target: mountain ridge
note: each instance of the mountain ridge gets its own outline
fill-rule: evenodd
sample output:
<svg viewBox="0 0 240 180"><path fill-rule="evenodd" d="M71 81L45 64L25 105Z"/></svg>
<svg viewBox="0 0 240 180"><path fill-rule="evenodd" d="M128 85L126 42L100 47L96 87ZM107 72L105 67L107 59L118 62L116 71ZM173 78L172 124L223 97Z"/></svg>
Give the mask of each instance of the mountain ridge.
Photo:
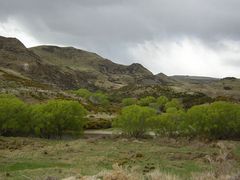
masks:
<svg viewBox="0 0 240 180"><path fill-rule="evenodd" d="M36 81L52 85L61 89L75 89L85 87L99 89L116 89L136 83L148 84L154 85L167 83L162 79L153 75L151 72L140 64L136 63L127 66L115 63L94 53L70 47L46 46L45 45L36 47L26 48L22 42L15 38L7 38L0 36L0 66L4 68L8 68Z"/></svg>
<svg viewBox="0 0 240 180"><path fill-rule="evenodd" d="M45 45L27 48L17 38L8 38L0 36L0 87L12 87L12 83L19 84L17 81L24 82L24 87L27 84L31 84L35 86L45 87L62 90L72 90L81 88L85 88L92 90L114 91L123 89L124 92L134 90L136 94L140 92L144 93L150 89L156 89L157 92L159 88L150 88L156 86L157 86L172 90L178 93L202 93L212 97L227 97L233 99L240 99L240 80L233 77L230 77L221 79L197 76L168 76L162 73L154 75L153 73L140 64L136 63L129 65L123 65L115 63L108 59L102 57L95 53L71 47L67 47L49 46Z"/></svg>

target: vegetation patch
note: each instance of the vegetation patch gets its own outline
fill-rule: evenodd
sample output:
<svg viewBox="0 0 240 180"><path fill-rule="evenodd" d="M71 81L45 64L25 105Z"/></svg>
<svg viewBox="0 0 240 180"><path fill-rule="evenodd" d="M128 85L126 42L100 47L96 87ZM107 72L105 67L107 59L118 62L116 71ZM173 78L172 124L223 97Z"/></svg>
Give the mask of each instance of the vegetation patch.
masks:
<svg viewBox="0 0 240 180"><path fill-rule="evenodd" d="M6 165L1 164L0 167L0 172L6 172L27 170L43 168L59 167L63 167L65 168L69 167L69 165L64 163L59 163L43 161L42 162L38 161L34 162L30 160L31 161L21 161L21 158L20 160L16 160L20 162L8 162L8 164Z"/></svg>
<svg viewBox="0 0 240 180"><path fill-rule="evenodd" d="M74 176L89 176L94 175L108 171L115 171L114 164L118 164L118 167L137 174L141 177L156 172L178 177L180 179L187 179L196 173L201 174L216 173L218 177L229 174L235 173L239 170L240 164L237 158L230 156L232 152L238 151L239 141L226 142L228 141L212 142L207 144L196 140L189 142L183 139L179 140L158 138L156 139L135 140L137 139L110 138L98 139L100 138L69 140L45 140L34 138L15 138L3 137L1 138L6 144L10 141L21 141L34 142L34 145L26 145L18 149L0 149L0 179L6 179L8 174L10 179L18 179L24 175L34 179L39 178L44 180L47 176L56 177L59 179ZM230 155L224 156L225 152Z"/></svg>
<svg viewBox="0 0 240 180"><path fill-rule="evenodd" d="M85 117L87 112L82 105L75 101L65 100L52 100L46 103L34 105L28 105L23 102L14 96L8 95L0 95L0 135L10 136L15 135L25 135L23 136L31 135L35 135L41 137L48 138L53 137L57 137L61 138L64 132L69 131L79 134L82 132L85 121Z"/></svg>

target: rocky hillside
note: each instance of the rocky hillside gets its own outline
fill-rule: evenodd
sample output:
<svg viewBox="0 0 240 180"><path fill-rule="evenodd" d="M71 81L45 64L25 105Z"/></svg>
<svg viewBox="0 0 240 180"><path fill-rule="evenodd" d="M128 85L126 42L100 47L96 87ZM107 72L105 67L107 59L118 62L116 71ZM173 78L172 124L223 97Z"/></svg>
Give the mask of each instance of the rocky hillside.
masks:
<svg viewBox="0 0 240 180"><path fill-rule="evenodd" d="M67 73L63 71L57 66L47 63L43 60L37 55L33 52L28 49L18 40L14 38L10 38L0 37L0 67L5 71L11 71L15 76L19 76L27 78L35 81L53 86L62 88L73 87L75 86L74 81L73 75L71 73Z"/></svg>
<svg viewBox="0 0 240 180"><path fill-rule="evenodd" d="M165 80L160 77L154 75L140 64L134 64L127 66L114 63L111 61L103 58L97 54L70 47L42 46L35 47L28 49L18 40L14 38L10 38L0 37L0 67L8 71L10 70L21 76L31 79L38 82L62 89L76 89L81 87L85 87L94 89L103 89L107 90L112 89L117 89L129 85L139 83L147 85L166 84Z"/></svg>
<svg viewBox="0 0 240 180"><path fill-rule="evenodd" d="M123 87L127 85L132 84L139 82L145 84L160 84L165 82L162 79L154 76L150 71L145 68L140 64L135 63L128 66L117 64L96 54L71 47L44 46L40 46L29 49L36 54L47 63L58 66L65 72L72 72L79 73L84 76L88 83L96 87L106 89L117 89Z"/></svg>
<svg viewBox="0 0 240 180"><path fill-rule="evenodd" d="M211 97L226 97L232 99L236 99L240 100L240 80L235 78L228 78L220 79L204 77L188 76L166 76L165 74L161 73L154 75L148 70L140 64L135 63L128 66L117 64L94 53L70 47L45 46L41 46L30 48L26 48L17 38L8 38L0 36L0 89L13 89L29 87L34 88L41 88L59 90L86 88L94 90L106 90L110 91L115 90L129 94L128 91L132 91L131 88L135 89L133 93L138 94L141 88L141 93L146 93L148 87L157 87L157 89L169 89L177 93L192 93L194 92L203 93ZM162 93L162 91L157 90L156 94Z"/></svg>

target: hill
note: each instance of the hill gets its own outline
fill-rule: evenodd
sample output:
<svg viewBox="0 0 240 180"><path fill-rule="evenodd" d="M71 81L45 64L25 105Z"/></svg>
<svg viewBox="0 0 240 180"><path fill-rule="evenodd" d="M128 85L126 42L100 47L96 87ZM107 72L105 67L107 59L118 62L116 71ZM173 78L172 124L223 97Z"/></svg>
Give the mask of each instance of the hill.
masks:
<svg viewBox="0 0 240 180"><path fill-rule="evenodd" d="M150 71L145 68L140 64L134 63L128 66L117 64L94 53L78 49L71 47L43 46L39 46L29 49L36 54L47 63L60 67L63 72L74 72L74 73L86 76L85 80L90 84L97 88L108 89L117 89L140 81L144 84L156 84L165 82L159 78L155 77Z"/></svg>
<svg viewBox="0 0 240 180"><path fill-rule="evenodd" d="M221 78L223 79L209 77L193 76L171 76L171 80L172 78L180 83L178 85L174 84L172 87L175 91L186 92L198 92L203 93L209 96L214 98L218 98L220 100L240 100L240 79L235 78L231 77Z"/></svg>
<svg viewBox="0 0 240 180"><path fill-rule="evenodd" d="M117 64L96 54L78 49L70 47L44 46L33 47L29 49L24 46L20 41L15 38L10 38L0 37L0 67L13 72L23 77L54 87L62 89L76 89L83 87L93 89L102 89L106 90L113 89L117 89L132 84L139 83L148 85L149 84L162 84L166 82L162 79L155 76L148 70L139 64L135 63L128 66Z"/></svg>
<svg viewBox="0 0 240 180"><path fill-rule="evenodd" d="M240 80L232 77L221 79L207 77L189 76L168 76L162 73L154 75L147 69L140 64L136 63L129 65L123 65L115 63L98 55L98 54L70 47L46 46L46 45L28 48L16 38L8 38L0 36L0 85L1 91L4 91L28 88L49 89L56 91L65 90L72 90L82 88L86 88L92 90L101 90L128 95L129 94L136 95L149 94L147 91L157 95L173 93L184 93L191 94L196 92L205 94L214 98L223 97L229 99L235 99L240 100Z"/></svg>

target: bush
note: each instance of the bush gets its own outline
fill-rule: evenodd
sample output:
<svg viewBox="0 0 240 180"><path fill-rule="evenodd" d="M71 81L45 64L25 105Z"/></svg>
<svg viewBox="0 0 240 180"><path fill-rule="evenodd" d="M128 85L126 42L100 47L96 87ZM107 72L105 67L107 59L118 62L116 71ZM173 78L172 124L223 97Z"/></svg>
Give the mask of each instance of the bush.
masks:
<svg viewBox="0 0 240 180"><path fill-rule="evenodd" d="M83 98L88 99L91 95L92 93L86 89L81 89L74 91L75 94Z"/></svg>
<svg viewBox="0 0 240 180"><path fill-rule="evenodd" d="M133 137L140 137L144 135L146 131L150 128L151 124L150 122L150 118L156 114L156 112L154 109L147 107L143 107L136 105L132 105L123 108L121 113L119 117L115 120L114 125L115 127L119 128L126 134Z"/></svg>
<svg viewBox="0 0 240 180"><path fill-rule="evenodd" d="M29 113L27 105L23 102L14 96L1 94L0 97L0 134L3 135L20 135L28 133L30 130L30 124Z"/></svg>
<svg viewBox="0 0 240 180"><path fill-rule="evenodd" d="M137 104L137 99L135 98L126 98L122 100L123 107L124 106L128 106L132 105Z"/></svg>
<svg viewBox="0 0 240 180"><path fill-rule="evenodd" d="M111 128L112 126L112 120L108 119L90 119L89 121L88 119L84 127L86 129L104 129Z"/></svg>
<svg viewBox="0 0 240 180"><path fill-rule="evenodd" d="M164 108L166 103L169 101L167 97L163 96L159 96L161 97L157 98L155 103L150 103L149 106L157 110L158 113L160 113L164 111L165 109Z"/></svg>
<svg viewBox="0 0 240 180"><path fill-rule="evenodd" d="M165 106L165 110L167 110L169 108L175 108L179 110L183 109L183 106L181 102L177 99L172 99L172 100L166 103Z"/></svg>
<svg viewBox="0 0 240 180"><path fill-rule="evenodd" d="M68 131L73 131L77 133L81 133L82 132L85 121L86 110L84 109L82 105L75 101L59 100L52 100L45 104L37 105L33 108L32 114L35 125L35 133L41 137L43 137L50 138L51 136L55 137L59 137L61 138L63 134L63 132Z"/></svg>
<svg viewBox="0 0 240 180"><path fill-rule="evenodd" d="M101 105L105 106L109 104L108 96L106 94L99 92L95 93L94 93L89 97L89 101L94 104L97 105Z"/></svg>
<svg viewBox="0 0 240 180"><path fill-rule="evenodd" d="M187 134L190 135L201 136L203 137L219 139L234 138L240 137L240 105L238 104L231 103L227 102L216 102L209 105L203 105L195 106L188 110L187 115L187 119L184 125Z"/></svg>
<svg viewBox="0 0 240 180"><path fill-rule="evenodd" d="M164 96L159 96L161 97L158 97L156 101L158 105L164 107L165 105L169 100L168 98Z"/></svg>
<svg viewBox="0 0 240 180"><path fill-rule="evenodd" d="M152 103L156 102L156 99L155 98L151 96L147 96L147 97L142 98L138 101L138 105L143 106L148 106Z"/></svg>
<svg viewBox="0 0 240 180"><path fill-rule="evenodd" d="M83 98L84 98L91 103L95 105L100 105L105 106L109 104L109 98L107 94L101 92L97 92L95 93L91 92L86 89L80 89L76 91L73 92L77 95Z"/></svg>
<svg viewBox="0 0 240 180"><path fill-rule="evenodd" d="M179 110L175 107L168 106L169 108L165 111L167 112L162 114L151 118L152 129L156 134L161 135L174 136L179 135L184 136L197 137L195 136L213 139L219 139L240 138L240 105L232 103L226 102L213 102L215 103L202 105L194 106L186 112Z"/></svg>
<svg viewBox="0 0 240 180"><path fill-rule="evenodd" d="M169 108L166 113L164 113L160 115L155 116L152 118L151 119L152 129L155 133L157 135L172 136L176 136L180 134L181 132L181 127L180 129L181 124L185 119L186 114L185 113L184 111L178 110L175 108Z"/></svg>

